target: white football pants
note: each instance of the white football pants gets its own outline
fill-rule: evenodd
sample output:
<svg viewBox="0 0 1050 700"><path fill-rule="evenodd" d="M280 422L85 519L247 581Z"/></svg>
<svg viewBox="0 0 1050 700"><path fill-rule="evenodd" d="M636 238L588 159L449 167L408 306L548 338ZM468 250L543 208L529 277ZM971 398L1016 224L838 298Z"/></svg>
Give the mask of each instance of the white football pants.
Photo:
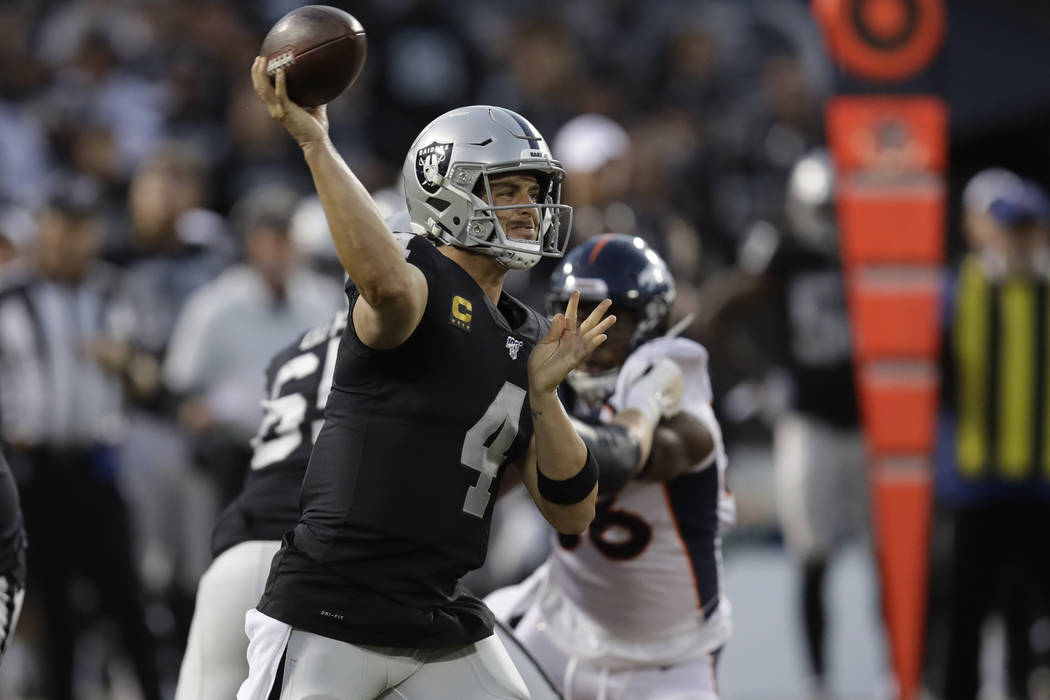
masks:
<svg viewBox="0 0 1050 700"><path fill-rule="evenodd" d="M864 536L867 532L868 498L865 445L859 429L840 428L799 413L787 413L777 420L774 430L773 451L778 517L787 548L797 558L804 561L824 559L845 539Z"/></svg>
<svg viewBox="0 0 1050 700"><path fill-rule="evenodd" d="M247 659L248 639L245 633L245 614L259 603L268 575L272 559L280 546L280 540L244 542L228 549L215 559L200 579L193 618L175 693L175 700L229 700L235 696L240 685L248 676L249 668Z"/></svg>
<svg viewBox="0 0 1050 700"><path fill-rule="evenodd" d="M251 672L237 695L238 700L269 700L283 656L284 661L279 700L471 700L478 699L531 700L526 685L497 636L493 635L473 644L451 649L428 650L355 645L293 628L256 610L247 614L245 628L250 640L248 655Z"/></svg>

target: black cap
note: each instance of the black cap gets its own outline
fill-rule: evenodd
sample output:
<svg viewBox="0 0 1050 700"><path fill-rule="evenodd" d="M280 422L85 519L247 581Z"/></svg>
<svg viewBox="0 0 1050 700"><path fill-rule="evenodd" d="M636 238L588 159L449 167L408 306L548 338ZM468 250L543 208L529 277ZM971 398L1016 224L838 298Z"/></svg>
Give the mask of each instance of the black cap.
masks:
<svg viewBox="0 0 1050 700"><path fill-rule="evenodd" d="M289 229L291 218L301 198L298 192L282 184L276 183L266 183L255 187L240 198L231 210L231 218L235 228L241 236L247 235L260 228L266 227L285 232Z"/></svg>
<svg viewBox="0 0 1050 700"><path fill-rule="evenodd" d="M44 209L72 219L83 219L90 218L99 214L102 207L101 187L94 179L83 176L61 179L53 183L51 187L45 203Z"/></svg>

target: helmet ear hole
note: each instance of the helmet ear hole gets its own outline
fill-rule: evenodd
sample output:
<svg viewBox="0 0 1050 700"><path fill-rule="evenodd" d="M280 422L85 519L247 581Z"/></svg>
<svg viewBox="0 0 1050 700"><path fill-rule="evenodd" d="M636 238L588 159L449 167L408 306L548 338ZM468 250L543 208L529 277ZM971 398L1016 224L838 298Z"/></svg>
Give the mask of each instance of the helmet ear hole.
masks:
<svg viewBox="0 0 1050 700"><path fill-rule="evenodd" d="M544 202L551 198L552 188L555 177L551 174L539 172L535 172L536 179L540 187L540 194L537 201Z"/></svg>
<svg viewBox="0 0 1050 700"><path fill-rule="evenodd" d="M440 199L433 197L429 197L426 201L428 205L429 205L439 212L442 212L450 206L450 202L446 200Z"/></svg>

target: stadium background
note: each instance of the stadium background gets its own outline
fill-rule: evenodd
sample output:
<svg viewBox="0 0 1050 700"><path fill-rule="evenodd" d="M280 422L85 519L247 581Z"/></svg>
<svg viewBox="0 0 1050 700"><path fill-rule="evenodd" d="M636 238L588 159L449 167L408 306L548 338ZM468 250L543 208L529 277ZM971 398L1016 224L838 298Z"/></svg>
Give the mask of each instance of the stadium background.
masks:
<svg viewBox="0 0 1050 700"><path fill-rule="evenodd" d="M824 141L823 107L836 78L808 5L800 0L602 0L511 2L504 0L364 0L337 4L357 16L369 32L369 60L356 86L330 106L333 140L369 189L390 196L408 143L431 118L458 104L502 104L527 116L554 144L555 154L583 172L604 152L612 164L575 191L577 241L599 230L638 231L667 256L679 280L679 315L696 310L703 280L734 260L737 240L758 220L780 220L787 174L795 159ZM155 152L174 149L188 160L202 196L179 211L181 233L237 257L236 204L261 185L280 184L303 196L311 191L308 175L295 145L268 117L251 92L247 70L267 28L296 2L82 0L75 2L11 0L0 5L0 154L0 232L19 256L30 253L35 235L31 216L54 192L89 192L106 217L105 258L121 268L131 266L139 252L127 203L136 178ZM958 198L963 183L978 169L998 164L1050 185L1050 84L1043 75L1050 62L1050 6L1038 0L952 0L941 82L951 113L948 239L949 258L960 253ZM805 683L793 578L775 527L769 457L769 407L722 403L732 389L775 366L779 340L761 314L746 321L747 331L767 351L769 364L748 377L714 365L712 372L731 455L730 482L739 497L740 525L726 543L727 587L738 625L721 667L724 698L803 698ZM831 686L847 698L881 697L889 687L873 570L862 544L853 544L832 568ZM80 595L84 614L77 674L86 697L134 697L133 686L107 623L94 620L90 592ZM143 553L142 564L151 597L149 624L161 641L162 672L172 684L179 657L178 608L166 589L173 578L157 572L175 566ZM31 691L40 668L32 651L34 620L31 608L22 622L22 636L0 670L0 698ZM558 131L572 116L600 113L620 122L630 139L629 147L612 135L591 131L585 146L559 153ZM528 301L541 304L547 266L513 284ZM308 261L330 272L331 258L306 232L298 240Z"/></svg>

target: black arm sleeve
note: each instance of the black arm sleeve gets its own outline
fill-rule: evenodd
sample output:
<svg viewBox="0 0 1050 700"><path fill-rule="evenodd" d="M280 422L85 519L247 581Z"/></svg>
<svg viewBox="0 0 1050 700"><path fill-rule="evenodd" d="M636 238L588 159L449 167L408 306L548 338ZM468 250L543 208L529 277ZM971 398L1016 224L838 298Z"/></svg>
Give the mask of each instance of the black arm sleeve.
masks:
<svg viewBox="0 0 1050 700"><path fill-rule="evenodd" d="M587 422L574 417L571 419L575 429L597 462L599 471L599 496L618 491L641 471L640 459L641 448L624 427L619 425Z"/></svg>
<svg viewBox="0 0 1050 700"><path fill-rule="evenodd" d="M16 485L10 467L0 453L0 575L12 575L19 584L24 585L25 567L24 553L26 541Z"/></svg>

